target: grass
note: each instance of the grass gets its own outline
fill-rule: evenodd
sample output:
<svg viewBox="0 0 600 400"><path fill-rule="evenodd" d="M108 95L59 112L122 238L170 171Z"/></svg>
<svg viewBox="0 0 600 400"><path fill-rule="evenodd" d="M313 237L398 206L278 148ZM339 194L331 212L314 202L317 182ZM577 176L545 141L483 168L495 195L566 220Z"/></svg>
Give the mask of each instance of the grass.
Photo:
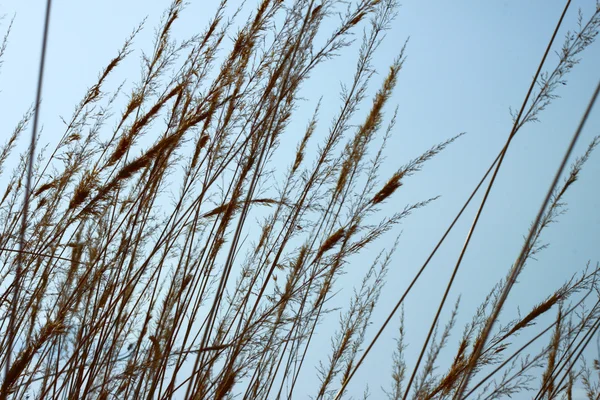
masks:
<svg viewBox="0 0 600 400"><path fill-rule="evenodd" d="M300 374L317 370L309 393L317 399L358 397L346 388L388 324L400 322L396 349L390 349L390 386L372 397L435 399L533 397L537 399L571 398L575 385L583 385L589 399L600 399L599 362L582 357L600 328L600 303L597 282L600 266L591 263L528 312L502 324L497 318L526 262L545 250L543 231L565 213L565 196L600 141L597 136L571 165L564 180L550 190L549 201L531 227L522 252L505 278L493 286L452 348L460 307L458 300L445 322L441 317L454 278L450 278L417 363L407 363L404 309L420 306L404 300L447 235L443 237L406 290L383 325L371 322L401 239L388 239L414 212L425 212L435 197L408 204L384 216L381 208L432 159L460 140L460 133L407 161L390 176L382 176L388 141L395 132L397 114L389 103L407 57L406 43L380 78L375 75L374 57L400 6L395 0L359 0L346 5L338 1L259 1L247 20L239 21L243 9L233 10L223 1L204 32L177 42L171 32L185 8L182 1L174 0L156 31L153 52L142 58L141 77L128 94L106 83L131 54L139 26L85 92L52 152L37 151L34 158L23 155L11 175L5 168L19 140L24 140L35 116L35 108L28 110L0 150L0 361L3 371L0 399L111 398L270 399L298 397ZM515 113L509 139L486 174L495 177L512 140L524 125L538 119L587 47L593 43L600 26L600 5L596 5L575 33L568 34L554 67L543 61L520 111ZM320 120L320 102L300 134L289 136L301 91L315 69L349 47L363 28L353 79L342 88L338 113L328 125ZM337 314L331 304L343 274L357 274L359 283L331 333L331 349L319 365L311 365L307 354L323 321L335 321ZM285 169L274 161L292 137L298 140ZM360 255L371 257L371 265L360 269L352 268ZM379 254L368 254L377 243L394 243ZM9 42L10 23L0 47L0 61ZM453 352L448 365L440 362L441 351ZM539 322L551 312L557 315L549 325ZM493 187L483 179L475 192ZM457 275L466 246L454 267Z"/></svg>

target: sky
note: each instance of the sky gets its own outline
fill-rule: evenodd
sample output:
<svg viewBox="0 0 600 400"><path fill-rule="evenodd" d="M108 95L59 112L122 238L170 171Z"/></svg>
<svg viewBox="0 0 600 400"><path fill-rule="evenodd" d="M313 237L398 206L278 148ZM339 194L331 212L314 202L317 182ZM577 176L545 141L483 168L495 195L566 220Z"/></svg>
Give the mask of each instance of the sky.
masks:
<svg viewBox="0 0 600 400"><path fill-rule="evenodd" d="M395 169L434 145L462 132L467 133L407 182L383 211L393 212L408 203L438 195L442 196L425 211L417 212L402 226L402 238L372 323L376 326L383 320L505 142L512 126L508 107L519 108L565 2L554 0L504 1L425 1L405 0L373 63L381 73L373 82L374 89L408 37L407 56L391 104L398 105L398 123L388 146L387 163L381 175L390 176ZM464 260L443 316L461 293L461 311L453 341L491 286L504 276L518 254L529 225L534 218L573 133L600 77L600 43L594 43L581 56L581 61L567 78L569 83L557 91L559 96L540 116L540 122L527 124L513 141ZM85 91L138 23L147 17L146 28L135 41L135 49L151 50L153 31L169 1L107 0L100 2L57 0L53 2L41 113L42 142L55 143L61 124L59 116L68 117ZM587 264L600 261L600 148L585 166L576 185L567 193L568 213L546 231L544 238L551 246L525 269L506 307L508 313L529 309ZM34 100L45 1L0 0L0 15L7 15L0 23L2 35L12 15L16 16L0 75L0 143L4 140ZM406 303L407 359L409 367L413 363L476 210L471 206L415 288ZM354 72L355 52L350 51L318 68L303 89L304 103L299 107L297 125L301 130L318 99L323 95L322 134L338 105L340 81L348 81ZM380 387L389 385L390 348L398 327L396 322L384 334L349 388L352 393L361 394L366 381L377 399ZM180 39L202 31L216 6L215 0L191 1L174 31ZM566 31L576 29L578 7L586 18L596 5L590 0L574 0L553 49L560 49ZM581 155L593 137L600 134L600 104L593 111L573 154ZM308 360L316 361L328 348L327 325L320 326L317 334L318 342ZM139 50L126 63L120 74L132 81L139 77ZM349 274L343 277L344 288L360 282L361 276ZM308 368L302 382L310 386L315 374ZM551 53L545 69L552 69L558 58ZM295 148L296 138L292 134L284 142ZM0 188L5 184L6 176L0 176ZM592 345L587 358L596 356ZM392 236L382 246L391 246Z"/></svg>

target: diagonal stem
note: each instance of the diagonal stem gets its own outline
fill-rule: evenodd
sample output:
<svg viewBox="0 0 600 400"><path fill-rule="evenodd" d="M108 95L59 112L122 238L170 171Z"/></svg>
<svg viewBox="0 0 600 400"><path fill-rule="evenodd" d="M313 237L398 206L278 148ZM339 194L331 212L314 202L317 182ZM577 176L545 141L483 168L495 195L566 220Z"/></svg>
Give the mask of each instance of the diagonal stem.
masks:
<svg viewBox="0 0 600 400"><path fill-rule="evenodd" d="M25 243L25 238L31 190L31 184L33 172L39 117L39 111L41 100L41 95L43 84L43 77L44 71L50 18L51 4L51 0L47 0L40 61L38 73L35 107L33 119L33 125L30 140L28 159L26 183L23 204L23 211L21 217L21 225L19 235L19 248L16 257L16 269L11 307L11 313L8 326L5 366L5 377L7 376L10 369L12 350L15 338L15 325L17 317L20 289L22 277L22 267Z"/></svg>

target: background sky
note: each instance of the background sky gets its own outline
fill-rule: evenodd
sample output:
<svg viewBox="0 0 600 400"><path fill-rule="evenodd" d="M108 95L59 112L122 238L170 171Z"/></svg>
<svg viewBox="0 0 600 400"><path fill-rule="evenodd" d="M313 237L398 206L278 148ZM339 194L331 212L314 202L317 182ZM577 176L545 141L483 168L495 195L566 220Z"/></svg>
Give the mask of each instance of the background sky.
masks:
<svg viewBox="0 0 600 400"><path fill-rule="evenodd" d="M408 36L407 59L390 105L399 105L398 123L389 144L383 178L436 143L462 132L468 133L410 178L383 211L399 210L409 203L438 195L442 198L405 221L399 248L373 320L375 327L383 320L505 142L512 125L508 107L519 108L565 2L552 0L502 1L405 1L374 62L381 74L372 81L372 94ZM510 148L451 293L445 315L460 293L462 297L461 313L449 348L454 349L463 327L492 285L504 276L518 254L529 225L534 218L566 148L600 76L600 43L594 43L581 56L582 60L567 78L569 83L558 90L559 97L540 116L540 123L525 125ZM106 0L101 2L58 0L53 2L41 116L43 143L56 143L62 125L59 116L68 117L86 90L137 24L147 16L146 28L135 41L136 53L122 65L119 77L125 77L131 85L140 75L139 50L151 51L154 28L169 0ZM547 231L543 239L551 244L523 273L503 314L510 317L519 307L525 312L590 261L595 264L600 258L600 148L583 169L579 180L567 194L569 212ZM0 74L0 143L5 139L34 100L45 0L0 0L0 15L7 14L0 27L3 34L13 13L16 17ZM406 303L407 357L409 370L420 348L475 211L472 207L428 268ZM298 136L317 100L323 95L320 130L322 136L339 104L339 82L352 79L357 54L353 49L317 69L303 89L304 100L281 145L295 148ZM389 386L391 348L397 325L390 326L348 389L360 395L367 381L376 399L380 396L379 386ZM216 6L216 1L191 1L174 31L180 39L202 31ZM555 50L561 47L565 32L577 28L577 8L581 8L585 18L591 14L596 3L590 0L574 1L557 38ZM600 104L594 111L573 154L581 155L592 138L600 133ZM329 348L328 333L335 326L321 325L307 362L315 364ZM361 275L349 274L341 280L346 289L361 281ZM315 380L314 371L308 367L301 379L308 385ZM341 292L335 300L344 305L350 293ZM551 71L558 59L553 53L546 64ZM595 345L588 349L588 359L596 356ZM0 177L0 188L6 184L6 174ZM380 245L391 245L394 235Z"/></svg>

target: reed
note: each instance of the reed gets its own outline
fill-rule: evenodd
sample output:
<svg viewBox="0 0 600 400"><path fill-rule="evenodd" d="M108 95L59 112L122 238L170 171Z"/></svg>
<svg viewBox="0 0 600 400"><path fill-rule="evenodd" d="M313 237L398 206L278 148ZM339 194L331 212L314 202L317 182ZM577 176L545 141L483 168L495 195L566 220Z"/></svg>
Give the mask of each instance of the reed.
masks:
<svg viewBox="0 0 600 400"><path fill-rule="evenodd" d="M391 265L397 263L403 247L397 228L415 212L426 213L434 197L395 207L395 212L382 216L382 211L434 157L459 142L463 133L455 134L411 160L404 160L388 178L381 173L399 112L390 103L410 47L406 41L382 78L375 74L374 56L398 12L397 0L296 0L260 0L246 21L223 0L204 32L178 42L172 32L185 8L184 1L174 0L165 12L150 53L142 57L141 76L128 93L107 83L132 54L134 40L144 26L137 26L85 92L51 152L40 151L33 161L31 192L26 193L27 157L22 155L11 175L5 169L33 119L34 108L28 110L0 148L0 366L6 371L0 382L0 399L234 399L277 399L311 395L318 399L368 397L370 390L352 394L347 387L379 336L373 317ZM574 385L583 385L590 400L600 398L599 360L586 361L582 355L599 331L598 264L590 264L525 314L499 326L494 310L499 308L509 277L496 284L455 341L460 304L457 300L447 321L432 321L432 338L423 345L423 363L416 366L406 357L407 339L404 309L417 306L401 300L396 346L389 350L390 386L372 396L399 399L501 398L530 395L536 389L538 398L571 398ZM305 85L316 68L348 49L357 36L361 39L354 74L341 90L339 107L329 126L320 120L320 101L300 133L292 123ZM578 31L568 34L555 66L537 79L538 86L520 117L515 115L512 137L527 123L537 120L583 52L594 41L600 26L600 4L596 4L587 20L581 19ZM525 261L545 250L544 231L566 213L566 196L600 141L596 136L553 193L539 224L531 226L532 241L526 245ZM331 348L316 366L307 355L322 327L331 326ZM338 309L333 300L346 273L360 281L335 323ZM25 195L30 206L24 240L20 243L19 230ZM300 389L299 376L317 369L313 387ZM0 68L10 39L11 20L0 43ZM386 250L371 256L372 247L389 242ZM519 336L539 334L522 348ZM543 317L555 311L558 316L549 326ZM372 260L366 267L357 262L359 254ZM441 361L444 350L454 354L449 363ZM285 153L286 166L273 160ZM296 151L288 152L291 139Z"/></svg>

